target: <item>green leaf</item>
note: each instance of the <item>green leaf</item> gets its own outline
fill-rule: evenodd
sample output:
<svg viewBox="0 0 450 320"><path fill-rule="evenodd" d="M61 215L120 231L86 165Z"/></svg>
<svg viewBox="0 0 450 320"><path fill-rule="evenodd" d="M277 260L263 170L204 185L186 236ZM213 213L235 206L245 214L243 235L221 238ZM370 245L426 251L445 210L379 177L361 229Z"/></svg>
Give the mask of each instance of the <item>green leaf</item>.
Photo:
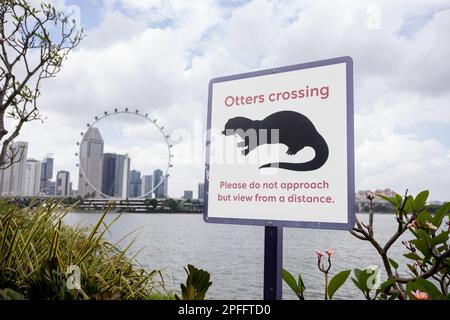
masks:
<svg viewBox="0 0 450 320"><path fill-rule="evenodd" d="M412 196L408 196L406 199L406 202L403 211L405 213L413 212L414 210L414 200Z"/></svg>
<svg viewBox="0 0 450 320"><path fill-rule="evenodd" d="M413 265L409 264L407 264L408 269L410 270L412 274L417 276L418 272L417 271L414 267Z"/></svg>
<svg viewBox="0 0 450 320"><path fill-rule="evenodd" d="M377 295L382 292L387 288L391 286L396 283L395 279L388 279L387 281L383 282L377 290L376 293Z"/></svg>
<svg viewBox="0 0 450 320"><path fill-rule="evenodd" d="M344 270L335 275L330 281L328 287L328 296L331 300L336 291L344 284L351 272L351 270Z"/></svg>
<svg viewBox="0 0 450 320"><path fill-rule="evenodd" d="M399 266L397 262L394 260L390 258L389 259L388 258L389 262L394 269L398 269Z"/></svg>
<svg viewBox="0 0 450 320"><path fill-rule="evenodd" d="M353 269L354 273L356 277L357 278L352 278L353 283L357 286L356 287L362 291L364 295L369 295L367 294L371 291L370 290L368 286L368 280L372 273L368 271L368 269L363 270L357 269Z"/></svg>
<svg viewBox="0 0 450 320"><path fill-rule="evenodd" d="M448 232L443 232L438 235L435 237L431 239L431 244L432 246L436 246L438 244L446 242L449 238L449 232L447 231Z"/></svg>
<svg viewBox="0 0 450 320"><path fill-rule="evenodd" d="M353 271L357 279L358 277L359 279L359 276L362 271L361 269L355 268Z"/></svg>
<svg viewBox="0 0 450 320"><path fill-rule="evenodd" d="M396 198L391 198L387 196L380 194L376 194L377 197L381 198L390 203L395 207L398 207L398 204L396 200L394 199Z"/></svg>
<svg viewBox="0 0 450 320"><path fill-rule="evenodd" d="M400 207L403 203L403 197L400 195L396 193L394 196L394 199L397 204L397 207Z"/></svg>
<svg viewBox="0 0 450 320"><path fill-rule="evenodd" d="M291 273L285 269L283 269L282 273L282 277L283 279L289 286L294 292L298 292L298 288L297 283L295 279Z"/></svg>
<svg viewBox="0 0 450 320"><path fill-rule="evenodd" d="M420 192L416 197L414 201L414 208L416 211L420 211L425 205L428 197L429 195L429 191L427 190Z"/></svg>
<svg viewBox="0 0 450 320"><path fill-rule="evenodd" d="M434 216L433 223L435 226L439 228L441 225L444 217L449 213L450 207L450 202L448 202L441 206L436 212Z"/></svg>
<svg viewBox="0 0 450 320"><path fill-rule="evenodd" d="M433 217L431 215L428 211L421 211L418 215L416 219L421 225L425 224L427 222L431 222L433 221Z"/></svg>
<svg viewBox="0 0 450 320"><path fill-rule="evenodd" d="M369 278L372 275L366 270L362 270L360 274L359 273L358 281L360 285L363 289L365 292L369 292L370 290L367 282Z"/></svg>
<svg viewBox="0 0 450 320"><path fill-rule="evenodd" d="M407 254L404 254L404 256L408 259L414 260L419 261L417 260L422 260L422 258L416 254L411 252Z"/></svg>
<svg viewBox="0 0 450 320"><path fill-rule="evenodd" d="M424 256L429 255L429 251L426 240L422 239L415 239L410 241Z"/></svg>
<svg viewBox="0 0 450 320"><path fill-rule="evenodd" d="M304 291L305 291L305 287L301 274L299 274L298 279L298 288L301 294L303 295Z"/></svg>
<svg viewBox="0 0 450 320"><path fill-rule="evenodd" d="M366 291L365 291L359 283L357 279L352 277L351 279L357 288L365 294Z"/></svg>
<svg viewBox="0 0 450 320"><path fill-rule="evenodd" d="M431 243L431 238L429 232L426 231L421 229L417 229L416 232L417 238L424 241L427 247L427 251Z"/></svg>

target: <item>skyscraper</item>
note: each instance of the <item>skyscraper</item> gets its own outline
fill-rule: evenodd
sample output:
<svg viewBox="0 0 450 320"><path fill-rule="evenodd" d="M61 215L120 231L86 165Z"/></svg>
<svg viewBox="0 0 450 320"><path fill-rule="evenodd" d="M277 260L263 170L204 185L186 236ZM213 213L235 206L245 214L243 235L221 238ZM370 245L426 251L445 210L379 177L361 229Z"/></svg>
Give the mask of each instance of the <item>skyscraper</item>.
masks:
<svg viewBox="0 0 450 320"><path fill-rule="evenodd" d="M53 196L56 194L56 182L54 181L50 181L48 184L48 193L46 194Z"/></svg>
<svg viewBox="0 0 450 320"><path fill-rule="evenodd" d="M158 169L154 171L153 176L153 182L154 188L157 188L154 190L155 196L155 198L167 198L168 196L168 177L164 178L162 170Z"/></svg>
<svg viewBox="0 0 450 320"><path fill-rule="evenodd" d="M32 159L28 159L26 164L25 183L25 190L24 195L27 196L34 196L38 195L40 191L41 171L41 163L37 160Z"/></svg>
<svg viewBox="0 0 450 320"><path fill-rule="evenodd" d="M66 171L58 171L56 178L56 195L61 196L68 196L70 193L70 173Z"/></svg>
<svg viewBox="0 0 450 320"><path fill-rule="evenodd" d="M144 194L146 198L150 198L152 197L152 193L151 192L153 188L153 176L151 175L143 175L141 179L141 191L142 191L141 195L144 196Z"/></svg>
<svg viewBox="0 0 450 320"><path fill-rule="evenodd" d="M54 160L52 157L48 156L41 161L41 168L40 173L41 171L40 182L40 192L44 193L45 194L50 194L50 182L53 176L53 168Z"/></svg>
<svg viewBox="0 0 450 320"><path fill-rule="evenodd" d="M109 153L105 153L103 156L103 161L102 184L102 193L103 193L109 196L114 197L114 181L115 177L116 159L117 155L115 154Z"/></svg>
<svg viewBox="0 0 450 320"><path fill-rule="evenodd" d="M203 201L204 201L204 183L198 183L198 200Z"/></svg>
<svg viewBox="0 0 450 320"><path fill-rule="evenodd" d="M135 170L131 170L130 173L129 186L128 193L129 197L134 197L132 198L139 197L141 194L141 175L140 171Z"/></svg>
<svg viewBox="0 0 450 320"><path fill-rule="evenodd" d="M191 190L185 190L184 192L183 199L186 200L192 200L193 198L193 191Z"/></svg>
<svg viewBox="0 0 450 320"><path fill-rule="evenodd" d="M10 148L8 148L7 154L8 164L5 164L6 168L0 171L0 177L1 181L0 185L1 191L1 195L21 196L25 194L25 183L26 167L28 146L28 142L17 142L11 144Z"/></svg>
<svg viewBox="0 0 450 320"><path fill-rule="evenodd" d="M100 190L102 189L102 178L103 156L104 142L98 128L90 127L84 136L80 146L79 180L78 189L78 195L83 197L90 196L92 197L99 196L95 189Z"/></svg>
<svg viewBox="0 0 450 320"><path fill-rule="evenodd" d="M111 153L105 153L103 156L102 188L102 192L107 195L113 197L123 198L127 198L128 194L128 187L130 171L130 160L127 155L122 155Z"/></svg>

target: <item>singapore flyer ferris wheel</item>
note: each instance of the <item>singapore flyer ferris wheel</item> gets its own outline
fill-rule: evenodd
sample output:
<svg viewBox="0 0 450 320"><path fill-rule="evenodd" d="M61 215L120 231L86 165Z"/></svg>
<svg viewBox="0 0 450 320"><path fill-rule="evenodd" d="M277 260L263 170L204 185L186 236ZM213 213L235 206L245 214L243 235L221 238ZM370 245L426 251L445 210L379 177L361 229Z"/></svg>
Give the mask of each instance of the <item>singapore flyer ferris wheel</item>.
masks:
<svg viewBox="0 0 450 320"><path fill-rule="evenodd" d="M79 170L78 194L84 198L139 199L155 197L167 197L167 189L169 172L172 167L172 157L170 136L165 132L165 128L154 118L150 118L148 114L136 110L132 111L127 108L121 110L116 108L111 112L105 111L103 115L94 117L94 122L86 124L87 130L81 133L81 140L77 142L78 150L75 154L78 160L77 166Z"/></svg>

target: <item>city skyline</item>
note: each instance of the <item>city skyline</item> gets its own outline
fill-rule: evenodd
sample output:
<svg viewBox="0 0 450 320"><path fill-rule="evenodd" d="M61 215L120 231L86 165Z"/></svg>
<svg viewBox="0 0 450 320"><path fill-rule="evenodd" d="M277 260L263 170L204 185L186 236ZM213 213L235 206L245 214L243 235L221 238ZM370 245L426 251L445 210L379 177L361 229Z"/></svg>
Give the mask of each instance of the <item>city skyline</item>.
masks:
<svg viewBox="0 0 450 320"><path fill-rule="evenodd" d="M12 163L10 167L0 171L0 196L23 196L27 197L45 194L51 196L78 196L77 190L73 190L69 171L59 170L55 176L55 181L53 181L53 166L56 160L47 154L41 161L33 158L27 158L29 142L19 141L13 143L10 152L13 154L20 154L20 158ZM152 175L143 175L137 170L129 170L129 173L134 172L139 179L139 187L137 193L141 196L148 193L151 189L150 186L157 188L154 191L148 198L171 198L167 191L168 189L168 182L167 178L159 187L155 187L161 181L163 174L162 170L158 169L154 170ZM381 195L391 197L397 192L389 188L379 188L372 190L359 190L355 192L355 201L366 201L369 193L375 195ZM200 181L197 185L197 193L195 198L193 190L184 190L180 197L174 197L175 199L190 200L194 199L204 202L204 183ZM432 205L440 205L449 199L438 199L428 201ZM131 179L130 178L127 190L122 192L130 197L136 197L130 195ZM125 157L117 154L105 153L104 155L112 155ZM377 201L384 201L378 198Z"/></svg>
<svg viewBox="0 0 450 320"><path fill-rule="evenodd" d="M133 198L145 195L149 197L166 198L171 197L168 193L168 177L163 180L164 175L162 170L158 169L154 170L152 175L142 175L142 179L139 171L130 169L129 164L131 160L127 156L109 153L103 153L103 143L99 131L94 128L92 132L87 132L80 147L80 153L85 152L85 159L81 160L92 167L86 169L95 178L99 177L99 172L91 168L101 168L101 176L102 180L101 187L102 192L112 197ZM56 196L80 196L79 190L73 190L69 170L58 170L53 181L55 159L47 155L41 160L27 157L29 142L18 141L12 144L9 150L12 165L0 171L0 196L22 196L26 197L43 195ZM96 191L86 184L83 192ZM131 193L132 182L136 183L139 187ZM107 160L117 160L118 165L112 165ZM116 181L115 174L123 178ZM103 170L105 165L113 170ZM109 194L110 183L114 189ZM127 178L135 174L137 178ZM152 188L156 188L153 193L149 193ZM111 180L110 172L114 173ZM110 181L106 183L104 190L104 181ZM102 160L101 166L99 161ZM156 179L152 180L155 175Z"/></svg>

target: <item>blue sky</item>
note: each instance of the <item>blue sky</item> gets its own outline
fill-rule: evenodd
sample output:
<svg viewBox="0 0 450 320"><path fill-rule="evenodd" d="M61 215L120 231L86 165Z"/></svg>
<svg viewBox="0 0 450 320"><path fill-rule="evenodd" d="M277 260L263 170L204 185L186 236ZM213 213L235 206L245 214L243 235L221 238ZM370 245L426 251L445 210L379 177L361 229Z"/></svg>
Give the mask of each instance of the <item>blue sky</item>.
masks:
<svg viewBox="0 0 450 320"><path fill-rule="evenodd" d="M370 189L390 187L402 194L407 187L413 192L430 189L432 199L450 199L448 184L450 180L450 75L448 71L448 57L450 53L450 5L445 0L357 1L325 1L263 0L244 1L100 0L54 0L64 10L71 5L78 8L87 37L70 57L57 80L46 83L46 92L42 97L42 111L47 117L45 125L35 123L25 130L22 139L30 141L30 155L39 159L49 152L54 153L56 169L71 170L72 176L77 177L72 148L78 136L69 132L63 136L54 136L44 129L47 125L59 130L68 127L82 128L93 116L117 105L144 106L175 132L188 132L193 135L205 126L207 82L214 77L347 55L352 56L355 63L356 189ZM188 147L177 145L174 151L178 155L172 175L169 192L174 197L180 196L185 189L197 190L196 185L203 177L202 158L186 160L186 154L201 154L203 146L193 143ZM193 121L187 122L181 111L187 108ZM45 143L32 137L42 136Z"/></svg>

